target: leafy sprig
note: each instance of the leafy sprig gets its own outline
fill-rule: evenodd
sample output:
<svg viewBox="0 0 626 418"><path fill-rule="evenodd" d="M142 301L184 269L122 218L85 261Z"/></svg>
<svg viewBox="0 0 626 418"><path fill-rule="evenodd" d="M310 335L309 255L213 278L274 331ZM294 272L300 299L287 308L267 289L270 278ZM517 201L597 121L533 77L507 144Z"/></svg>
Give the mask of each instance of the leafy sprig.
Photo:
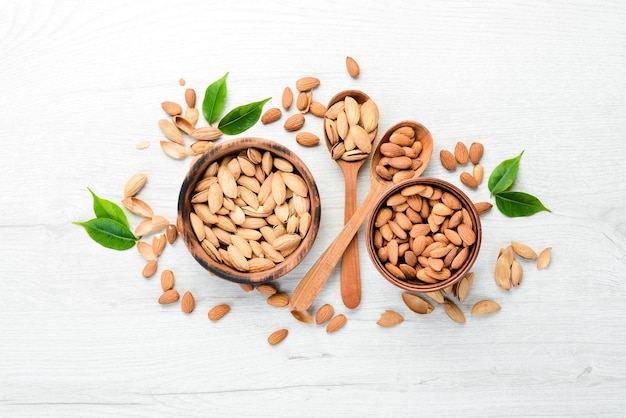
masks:
<svg viewBox="0 0 626 418"><path fill-rule="evenodd" d="M229 112L220 120L220 116L223 110L225 103L227 91L227 85L226 80L229 73L226 73L223 77L215 81L207 87L203 101L202 108L203 115L206 121L211 125L219 120L218 128L225 134L230 135L237 135L251 128L260 118L263 106L270 98L236 107Z"/></svg>
<svg viewBox="0 0 626 418"><path fill-rule="evenodd" d="M121 207L111 201L98 197L92 190L88 188L93 198L93 207L96 218L82 222L77 221L72 223L82 226L93 240L104 247L117 250L126 250L132 248L139 239L131 230L127 217Z"/></svg>
<svg viewBox="0 0 626 418"><path fill-rule="evenodd" d="M520 161L524 151L517 156L503 161L493 170L488 181L488 185L491 195L495 197L496 205L500 212L509 217L522 217L529 216L542 211L552 212L536 197L524 192L510 190L517 176L519 168Z"/></svg>

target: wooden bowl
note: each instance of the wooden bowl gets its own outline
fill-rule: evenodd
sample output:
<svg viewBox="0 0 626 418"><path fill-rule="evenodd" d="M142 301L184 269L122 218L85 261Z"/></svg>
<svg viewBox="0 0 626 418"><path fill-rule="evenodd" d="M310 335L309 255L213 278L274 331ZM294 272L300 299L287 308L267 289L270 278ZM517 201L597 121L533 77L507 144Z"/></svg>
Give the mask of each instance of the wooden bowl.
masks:
<svg viewBox="0 0 626 418"><path fill-rule="evenodd" d="M234 139L220 144L210 150L196 161L189 170L184 180L180 191L178 204L177 227L188 249L197 262L210 272L222 278L233 282L245 284L258 284L274 280L286 274L298 265L305 257L311 248L318 234L321 209L320 198L316 184L310 171L296 154L281 144L265 139L247 137ZM293 167L295 173L299 174L306 184L308 189L309 209L311 220L308 230L295 250L284 257L284 261L278 262L272 267L264 270L256 271L241 271L228 265L221 260L217 260L207 252L194 232L190 218L194 209L192 199L196 193L196 187L203 178L208 167L215 162L220 162L227 158L234 157L253 147L263 153L269 150L274 156L288 161Z"/></svg>
<svg viewBox="0 0 626 418"><path fill-rule="evenodd" d="M413 178L395 184L384 192L377 200L368 218L366 226L366 245L368 253L374 265L384 278L399 288L413 292L428 292L440 290L451 286L460 280L469 272L477 257L481 246L482 232L479 216L471 200L457 187L440 179L424 177L425 178ZM435 188L448 193L456 199L462 209L454 209L454 212L466 210L466 222L471 222L474 235L474 242L469 246L465 241L458 245L457 255L464 248L468 248L466 258L460 265L453 269L448 265L443 266L449 270L449 276L442 272L439 278L434 278L422 272L422 277L427 277L429 281L424 281L405 273L411 273L410 269L400 270L405 277L400 277L395 269L395 275L384 266L389 260L381 259L385 252L379 253L378 248L380 237L375 237L377 228L376 223L379 212L387 206L387 200L391 197L401 195L403 190L408 192L412 186L423 186ZM418 245L414 246L413 240L419 235L434 236L432 230L422 233L416 231L421 228L415 228L415 236L408 231L406 240L400 235L393 234L393 238L398 242L409 242L409 251L419 250ZM444 238L448 238L442 231L450 223L445 222L439 225L437 232L441 234L434 241L442 240L445 245L457 246L449 241L446 245ZM401 256L395 266L407 263L408 257ZM415 271L426 268L419 262L414 267ZM397 212L393 209L393 220L397 219ZM421 224L428 223L427 219L422 218ZM417 254L414 253L416 259L425 253ZM413 218L411 223L415 225L417 219ZM433 208L432 203L429 204L431 214ZM429 202L435 200L421 198ZM458 227L448 228L457 231ZM444 260L445 256L436 258ZM391 253L393 245L387 253ZM383 241L385 247L388 241ZM457 260L459 264L462 257ZM432 272L437 272L430 267Z"/></svg>

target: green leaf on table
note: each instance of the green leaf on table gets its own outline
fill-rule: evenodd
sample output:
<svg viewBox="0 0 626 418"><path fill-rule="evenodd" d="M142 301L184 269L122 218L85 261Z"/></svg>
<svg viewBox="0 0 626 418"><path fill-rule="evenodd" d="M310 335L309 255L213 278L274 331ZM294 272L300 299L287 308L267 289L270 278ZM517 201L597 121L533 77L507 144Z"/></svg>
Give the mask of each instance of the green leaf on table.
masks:
<svg viewBox="0 0 626 418"><path fill-rule="evenodd" d="M543 205L539 199L525 192L511 191L503 191L495 195L496 206L497 206L500 212L509 217L519 217L530 216L541 211L552 212Z"/></svg>
<svg viewBox="0 0 626 418"><path fill-rule="evenodd" d="M101 218L108 218L116 221L123 225L127 228L130 228L128 220L126 215L120 206L108 200L98 197L89 187L88 189L93 197L93 207L96 217Z"/></svg>
<svg viewBox="0 0 626 418"><path fill-rule="evenodd" d="M510 188L518 174L519 163L524 152L523 150L517 157L503 161L494 169L489 178L488 183L488 187L492 195L495 195L501 192L503 192Z"/></svg>
<svg viewBox="0 0 626 418"><path fill-rule="evenodd" d="M73 223L84 227L90 237L99 244L107 248L118 250L126 250L133 247L139 238L135 236L129 228L115 220L108 218L95 218L85 222L73 222Z"/></svg>
<svg viewBox="0 0 626 418"><path fill-rule="evenodd" d="M220 120L218 127L224 134L231 135L236 135L245 131L254 125L260 118L264 104L271 99L271 97L264 100L240 106L233 109Z"/></svg>
<svg viewBox="0 0 626 418"><path fill-rule="evenodd" d="M203 101L202 108L203 115L206 121L211 125L218 119L224 107L227 90L226 79L229 73L227 72L224 76L207 87Z"/></svg>

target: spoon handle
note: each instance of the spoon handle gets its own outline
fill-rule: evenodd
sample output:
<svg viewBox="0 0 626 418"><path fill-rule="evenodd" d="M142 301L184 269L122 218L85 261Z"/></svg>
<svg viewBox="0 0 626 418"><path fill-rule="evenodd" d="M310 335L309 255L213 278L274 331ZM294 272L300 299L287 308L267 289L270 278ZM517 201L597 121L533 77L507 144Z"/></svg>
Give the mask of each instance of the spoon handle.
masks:
<svg viewBox="0 0 626 418"><path fill-rule="evenodd" d="M349 243L343 254L341 261L341 269L340 282L341 294L344 305L350 309L354 309L359 305L361 298L361 289L360 268L358 244L358 231ZM357 209L357 191L356 187L358 170L344 170L345 186L345 197L344 224L348 222Z"/></svg>
<svg viewBox="0 0 626 418"><path fill-rule="evenodd" d="M317 296L328 279L333 270L362 223L375 204L377 198L383 191L385 187L383 183L373 180L368 194L362 203L341 231L312 267L305 275L293 292L290 303L290 311L304 311L309 308Z"/></svg>

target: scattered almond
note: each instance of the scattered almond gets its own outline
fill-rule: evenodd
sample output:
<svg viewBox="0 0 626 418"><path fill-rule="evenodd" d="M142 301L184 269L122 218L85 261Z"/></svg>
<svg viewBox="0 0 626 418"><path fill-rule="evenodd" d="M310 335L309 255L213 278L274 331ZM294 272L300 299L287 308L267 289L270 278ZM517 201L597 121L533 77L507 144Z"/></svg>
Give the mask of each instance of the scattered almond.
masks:
<svg viewBox="0 0 626 418"><path fill-rule="evenodd" d="M359 76L360 72L360 68L358 64L352 57L348 56L347 58L346 56L346 66L348 73L352 78L356 78Z"/></svg>
<svg viewBox="0 0 626 418"><path fill-rule="evenodd" d="M190 138L198 140L211 141L217 140L223 136L223 134L217 127L207 126L208 127L203 127L195 129L189 133Z"/></svg>
<svg viewBox="0 0 626 418"><path fill-rule="evenodd" d="M175 279L174 274L172 270L167 269L162 271L160 279L161 283L161 287L164 292L166 292L169 290L173 289Z"/></svg>
<svg viewBox="0 0 626 418"><path fill-rule="evenodd" d="M469 153L469 158L471 162L475 165L479 164L482 157L483 156L484 148L482 144L477 142L474 142L470 144Z"/></svg>
<svg viewBox="0 0 626 418"><path fill-rule="evenodd" d="M478 214L480 216L488 212L492 209L493 205L489 202L478 202L474 204L474 205Z"/></svg>
<svg viewBox="0 0 626 418"><path fill-rule="evenodd" d="M312 133L308 132L299 132L296 136L296 140L300 145L309 147L318 145L320 142L320 138L316 135Z"/></svg>
<svg viewBox="0 0 626 418"><path fill-rule="evenodd" d="M337 331L343 327L346 323L347 321L347 317L343 314L339 314L335 316L334 316L327 325L326 328L326 332L329 333L333 333Z"/></svg>
<svg viewBox="0 0 626 418"><path fill-rule="evenodd" d="M460 181L466 186L470 188L475 189L479 186L477 181L473 176L473 175L465 171L460 174Z"/></svg>
<svg viewBox="0 0 626 418"><path fill-rule="evenodd" d="M187 291L183 295L181 302L181 310L185 313L189 314L190 313L194 310L195 305L195 301L193 296L191 292Z"/></svg>
<svg viewBox="0 0 626 418"><path fill-rule="evenodd" d="M465 144L464 143L460 141L456 143L454 151L454 155L455 159L459 164L463 165L467 163L469 158L469 155L468 150Z"/></svg>
<svg viewBox="0 0 626 418"><path fill-rule="evenodd" d="M144 140L146 141L141 141L136 144L136 149L141 150L148 148L150 145L150 141Z"/></svg>
<svg viewBox="0 0 626 418"><path fill-rule="evenodd" d="M124 197L133 197L143 188L146 183L148 179L147 174L142 173L138 173L130 177L127 181L125 185L123 190L124 194Z"/></svg>
<svg viewBox="0 0 626 418"><path fill-rule="evenodd" d="M158 302L160 304L170 304L176 302L179 298L179 294L177 290L173 289L166 291L159 297Z"/></svg>
<svg viewBox="0 0 626 418"><path fill-rule="evenodd" d="M183 145L176 143L168 141L160 141L160 145L165 154L174 159L181 159L186 158L189 154L189 152Z"/></svg>
<svg viewBox="0 0 626 418"><path fill-rule="evenodd" d="M501 306L497 302L490 300L482 300L475 303L472 308L471 313L472 316L484 316L489 315L501 310Z"/></svg>
<svg viewBox="0 0 626 418"><path fill-rule="evenodd" d="M158 120L158 125L161 131L165 136L166 138L175 143L182 145L184 145L184 141L181 133L179 129L170 121L165 119Z"/></svg>
<svg viewBox="0 0 626 418"><path fill-rule="evenodd" d="M484 175L484 167L480 164L476 164L473 168L472 174L477 183L479 184L482 182Z"/></svg>
<svg viewBox="0 0 626 418"><path fill-rule="evenodd" d="M277 287L272 283L264 283L256 287L256 290L260 293L267 295L272 295L276 293L277 293Z"/></svg>
<svg viewBox="0 0 626 418"><path fill-rule="evenodd" d="M147 262L147 263L142 270L142 273L143 277L148 278L152 277L155 274L157 270L158 264L156 259L154 259Z"/></svg>
<svg viewBox="0 0 626 418"><path fill-rule="evenodd" d="M182 112L182 107L178 104L174 102L169 101L165 101L161 103L161 106L164 111L171 116L180 115Z"/></svg>
<svg viewBox="0 0 626 418"><path fill-rule="evenodd" d="M466 321L465 316L459 307L455 303L448 299L446 299L443 305L445 311L449 318L458 323L465 323Z"/></svg>
<svg viewBox="0 0 626 418"><path fill-rule="evenodd" d="M282 105L285 110L287 110L291 107L293 100L293 93L290 87L288 87L288 86L284 88L282 95Z"/></svg>
<svg viewBox="0 0 626 418"><path fill-rule="evenodd" d="M384 327L392 327L398 325L404 321L404 319L402 315L392 310L387 309L380 316L379 320L377 321L377 325Z"/></svg>
<svg viewBox="0 0 626 418"><path fill-rule="evenodd" d="M178 235L178 233L176 225L172 224L168 224L166 228L166 234L167 240L169 244L173 244L176 240Z"/></svg>
<svg viewBox="0 0 626 418"><path fill-rule="evenodd" d="M511 283L513 287L516 287L520 285L523 277L523 268L521 264L518 260L513 260L513 261L511 265Z"/></svg>
<svg viewBox="0 0 626 418"><path fill-rule="evenodd" d="M282 342L287 336L288 334L288 330L286 329L281 329L276 331L275 331L271 334L270 335L267 340L269 344L273 346L278 344Z"/></svg>
<svg viewBox="0 0 626 418"><path fill-rule="evenodd" d="M416 313L421 314L429 314L434 311L434 306L426 300L416 295L410 293L404 292L402 295L402 299L409 309Z"/></svg>
<svg viewBox="0 0 626 418"><path fill-rule="evenodd" d="M239 284L239 285L244 292L250 292L254 290L254 286L252 284L244 283Z"/></svg>
<svg viewBox="0 0 626 418"><path fill-rule="evenodd" d="M304 125L305 119L303 115L299 113L296 113L288 118L285 122L284 125L284 129L288 131L296 131L300 129Z"/></svg>
<svg viewBox="0 0 626 418"><path fill-rule="evenodd" d="M154 250L153 246L148 243L148 242L141 240L140 240L136 242L136 246L139 253L143 256L146 261L149 261L156 260L157 257Z"/></svg>
<svg viewBox="0 0 626 418"><path fill-rule="evenodd" d="M196 103L196 93L194 89L190 88L189 88L185 90L185 99L186 103L189 108L194 108Z"/></svg>
<svg viewBox="0 0 626 418"><path fill-rule="evenodd" d="M208 318L212 321L216 321L219 320L225 316L230 310L230 305L224 303L215 306L209 310L208 314Z"/></svg>
<svg viewBox="0 0 626 418"><path fill-rule="evenodd" d="M315 116L320 117L324 117L327 111L326 106L321 103L316 101L312 101L310 104L309 108L309 112Z"/></svg>
<svg viewBox="0 0 626 418"><path fill-rule="evenodd" d="M316 325L321 325L325 323L332 318L332 317L334 313L334 309L332 305L328 304L323 304L318 310L316 314L315 321Z"/></svg>
<svg viewBox="0 0 626 418"><path fill-rule="evenodd" d="M263 114L261 118L261 122L264 124L269 124L274 122L278 120L282 117L282 111L278 108L270 108Z"/></svg>
<svg viewBox="0 0 626 418"><path fill-rule="evenodd" d="M513 241L511 244L513 251L519 256L526 259L533 260L537 258L537 255L535 251L527 245L517 241Z"/></svg>
<svg viewBox="0 0 626 418"><path fill-rule="evenodd" d="M537 268L539 269L543 269L548 267L550 263L551 259L551 255L552 247L547 247L538 254L537 259Z"/></svg>
<svg viewBox="0 0 626 418"><path fill-rule="evenodd" d="M309 76L305 77L303 77L296 81L296 89L299 91L308 91L313 89L319 86L321 81L317 78Z"/></svg>
<svg viewBox="0 0 626 418"><path fill-rule="evenodd" d="M286 293L282 292L278 292L269 296L267 299L267 303L272 306L277 307L284 307L288 305L289 301L289 297Z"/></svg>
<svg viewBox="0 0 626 418"><path fill-rule="evenodd" d="M448 170L451 171L455 170L457 166L457 161L455 157L450 151L446 150L441 150L440 153L440 160L443 167Z"/></svg>

